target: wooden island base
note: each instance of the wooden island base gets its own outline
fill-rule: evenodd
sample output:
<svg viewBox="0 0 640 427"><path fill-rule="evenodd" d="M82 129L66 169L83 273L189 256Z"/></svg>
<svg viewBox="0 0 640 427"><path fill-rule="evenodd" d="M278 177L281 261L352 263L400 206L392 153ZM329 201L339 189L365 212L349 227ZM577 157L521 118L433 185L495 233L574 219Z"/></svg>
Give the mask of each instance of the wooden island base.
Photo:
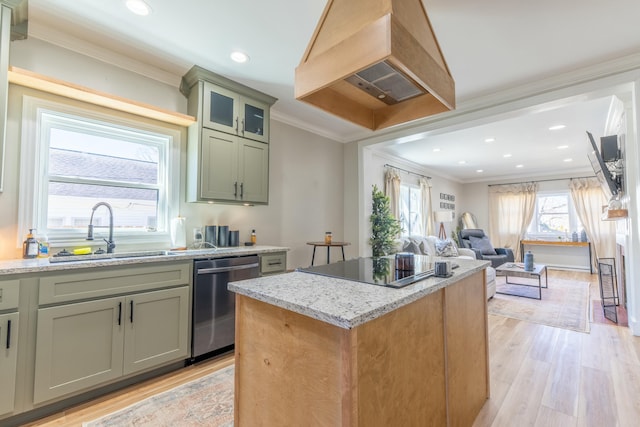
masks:
<svg viewBox="0 0 640 427"><path fill-rule="evenodd" d="M449 286L352 329L346 329L241 295L236 295L235 394L235 426L471 426L489 394L486 292L484 271L480 271Z"/></svg>

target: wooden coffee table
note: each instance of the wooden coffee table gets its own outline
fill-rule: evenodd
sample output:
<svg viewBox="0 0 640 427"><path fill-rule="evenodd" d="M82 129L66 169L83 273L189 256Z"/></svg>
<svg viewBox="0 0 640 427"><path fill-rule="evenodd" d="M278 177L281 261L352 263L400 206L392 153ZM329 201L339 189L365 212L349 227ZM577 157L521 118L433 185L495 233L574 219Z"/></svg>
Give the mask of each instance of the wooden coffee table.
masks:
<svg viewBox="0 0 640 427"><path fill-rule="evenodd" d="M519 293L505 292L495 291L497 293L536 299L541 299L542 292L542 288L548 288L547 266L543 264L534 264L533 270L529 271L524 270L524 264L520 263L504 263L496 268L496 274L505 276L505 280L506 284L537 288L538 290L537 297ZM516 282L509 282L509 276L530 279L537 279L537 285L528 283ZM543 287L542 284L541 277L544 272L545 284Z"/></svg>

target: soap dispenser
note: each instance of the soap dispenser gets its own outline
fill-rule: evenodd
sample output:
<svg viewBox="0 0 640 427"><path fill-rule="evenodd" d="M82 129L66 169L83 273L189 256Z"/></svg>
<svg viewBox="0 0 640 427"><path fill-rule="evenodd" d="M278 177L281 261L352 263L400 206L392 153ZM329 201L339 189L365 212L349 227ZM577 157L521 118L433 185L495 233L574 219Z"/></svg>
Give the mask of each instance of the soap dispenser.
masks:
<svg viewBox="0 0 640 427"><path fill-rule="evenodd" d="M27 259L28 258L36 258L38 254L38 243L33 234L33 229L29 229L29 232L26 239L23 243L23 258Z"/></svg>

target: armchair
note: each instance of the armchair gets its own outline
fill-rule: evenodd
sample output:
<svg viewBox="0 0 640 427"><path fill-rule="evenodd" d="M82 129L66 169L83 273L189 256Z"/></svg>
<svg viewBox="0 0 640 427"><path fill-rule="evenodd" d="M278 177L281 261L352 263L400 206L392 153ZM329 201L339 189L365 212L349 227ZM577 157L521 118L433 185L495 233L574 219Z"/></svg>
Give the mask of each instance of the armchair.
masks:
<svg viewBox="0 0 640 427"><path fill-rule="evenodd" d="M477 259L482 260L487 260L491 262L492 267L497 267L507 262L514 262L514 255L512 250L508 248L494 248L482 229L461 229L458 234L460 245L474 251Z"/></svg>

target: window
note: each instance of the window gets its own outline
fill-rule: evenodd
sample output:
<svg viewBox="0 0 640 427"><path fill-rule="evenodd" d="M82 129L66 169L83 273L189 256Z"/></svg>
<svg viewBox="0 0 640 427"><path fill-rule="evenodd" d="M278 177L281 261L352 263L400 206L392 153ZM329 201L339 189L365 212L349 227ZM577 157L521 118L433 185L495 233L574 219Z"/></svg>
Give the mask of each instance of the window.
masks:
<svg viewBox="0 0 640 427"><path fill-rule="evenodd" d="M571 197L568 191L563 192L539 192L536 198L536 204L534 216L528 230L528 236L533 238L554 239L571 239L571 232L583 229L575 211Z"/></svg>
<svg viewBox="0 0 640 427"><path fill-rule="evenodd" d="M36 228L40 234L45 233L53 243L74 242L85 238L93 207L99 202L107 202L113 209L114 233L120 243L168 240L167 230L170 217L177 216L178 170L180 133L175 129L89 111L25 96L21 181L21 188L33 188L33 192L21 192L21 235L28 228ZM95 210L93 221L96 240L106 237L110 211L102 207Z"/></svg>
<svg viewBox="0 0 640 427"><path fill-rule="evenodd" d="M402 232L402 236L416 235L423 235L423 220L421 198L421 189L417 186L405 184L400 184L400 197L399 204L400 224L403 230Z"/></svg>

